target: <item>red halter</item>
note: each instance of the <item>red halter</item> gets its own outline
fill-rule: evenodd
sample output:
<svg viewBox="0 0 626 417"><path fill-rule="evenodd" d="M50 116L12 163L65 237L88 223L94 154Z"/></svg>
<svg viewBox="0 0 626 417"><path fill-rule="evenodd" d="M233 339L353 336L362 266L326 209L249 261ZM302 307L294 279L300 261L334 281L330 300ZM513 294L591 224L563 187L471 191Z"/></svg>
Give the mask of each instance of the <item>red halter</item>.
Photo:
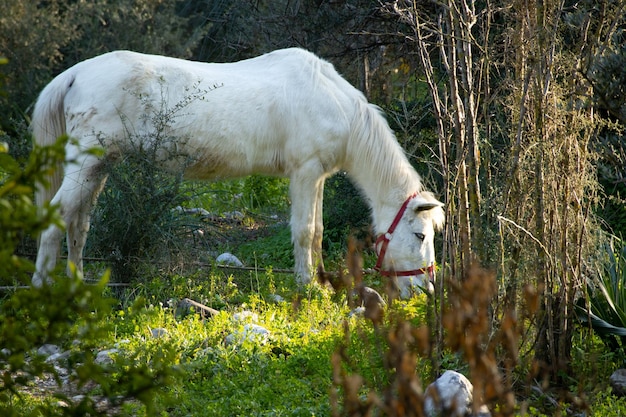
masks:
<svg viewBox="0 0 626 417"><path fill-rule="evenodd" d="M393 270L387 271L382 270L382 264L389 242L407 207L410 201L419 194L416 192L407 198L404 202L386 233L379 235L375 243L375 247L378 254L377 261L374 269L382 275L387 277L410 276L414 276L428 274L429 280L434 282L434 265L413 270L403 271L397 271ZM379 252L378 247L382 242L382 245Z"/></svg>

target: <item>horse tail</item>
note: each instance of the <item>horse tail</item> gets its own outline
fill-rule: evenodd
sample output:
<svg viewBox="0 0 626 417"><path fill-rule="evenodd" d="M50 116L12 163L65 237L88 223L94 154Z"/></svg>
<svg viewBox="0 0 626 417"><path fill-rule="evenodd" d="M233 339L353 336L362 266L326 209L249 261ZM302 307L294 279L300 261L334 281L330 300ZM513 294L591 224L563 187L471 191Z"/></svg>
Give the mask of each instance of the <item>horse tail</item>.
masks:
<svg viewBox="0 0 626 417"><path fill-rule="evenodd" d="M33 113L31 123L31 130L34 140L34 144L38 146L49 146L55 143L58 138L67 133L64 108L65 97L74 82L75 76L72 72L67 71L58 76L44 88L36 102ZM37 205L41 207L52 199L60 187L64 175L63 168L63 161L58 161L52 168L48 186L37 185L35 196L35 201Z"/></svg>

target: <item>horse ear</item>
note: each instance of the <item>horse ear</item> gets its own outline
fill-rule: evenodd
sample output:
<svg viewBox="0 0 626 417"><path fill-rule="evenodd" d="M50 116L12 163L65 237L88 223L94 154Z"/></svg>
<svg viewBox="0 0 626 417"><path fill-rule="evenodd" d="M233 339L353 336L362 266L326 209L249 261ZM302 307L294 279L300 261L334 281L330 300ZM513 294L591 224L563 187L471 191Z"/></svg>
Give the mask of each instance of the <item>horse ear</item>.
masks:
<svg viewBox="0 0 626 417"><path fill-rule="evenodd" d="M440 208L445 205L439 201L434 197L432 193L428 192L422 192L414 198L410 207L416 212L420 212L430 210L436 208Z"/></svg>
<svg viewBox="0 0 626 417"><path fill-rule="evenodd" d="M430 210L437 207L443 207L443 203L439 202L429 202L422 204L418 205L413 209L417 212L420 212Z"/></svg>
<svg viewBox="0 0 626 417"><path fill-rule="evenodd" d="M412 200L409 207L411 209L416 213L428 211L428 214L431 219L436 230L441 230L445 222L445 214L443 208L444 204L435 198L433 194L429 192L422 192Z"/></svg>

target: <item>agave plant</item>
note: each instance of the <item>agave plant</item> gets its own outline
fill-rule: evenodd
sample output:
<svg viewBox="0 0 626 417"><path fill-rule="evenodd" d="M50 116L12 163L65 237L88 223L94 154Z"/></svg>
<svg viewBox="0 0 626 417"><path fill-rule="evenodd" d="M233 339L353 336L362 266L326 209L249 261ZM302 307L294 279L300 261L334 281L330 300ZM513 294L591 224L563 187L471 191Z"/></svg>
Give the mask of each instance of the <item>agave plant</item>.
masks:
<svg viewBox="0 0 626 417"><path fill-rule="evenodd" d="M597 279L588 287L588 302L582 298L577 306L578 317L585 324L590 325L594 330L613 351L619 350L626 354L626 242L617 237L613 236L604 246L603 255L603 267Z"/></svg>

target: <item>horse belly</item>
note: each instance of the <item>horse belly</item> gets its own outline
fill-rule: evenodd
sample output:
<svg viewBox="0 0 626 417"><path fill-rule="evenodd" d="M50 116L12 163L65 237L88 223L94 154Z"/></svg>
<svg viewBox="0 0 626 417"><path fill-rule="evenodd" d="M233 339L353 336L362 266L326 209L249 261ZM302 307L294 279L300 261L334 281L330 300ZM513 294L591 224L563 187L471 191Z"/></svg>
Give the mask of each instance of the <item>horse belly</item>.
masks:
<svg viewBox="0 0 626 417"><path fill-rule="evenodd" d="M258 147L252 137L247 140L230 140L226 138L219 138L218 145L210 146L216 139L209 139L196 147L190 146L190 154L193 162L185 169L185 177L192 179L212 179L241 177L253 174L262 174L276 176L287 176L289 169L283 158L284 151L281 144L275 143L271 146ZM229 146L222 146L227 142Z"/></svg>

